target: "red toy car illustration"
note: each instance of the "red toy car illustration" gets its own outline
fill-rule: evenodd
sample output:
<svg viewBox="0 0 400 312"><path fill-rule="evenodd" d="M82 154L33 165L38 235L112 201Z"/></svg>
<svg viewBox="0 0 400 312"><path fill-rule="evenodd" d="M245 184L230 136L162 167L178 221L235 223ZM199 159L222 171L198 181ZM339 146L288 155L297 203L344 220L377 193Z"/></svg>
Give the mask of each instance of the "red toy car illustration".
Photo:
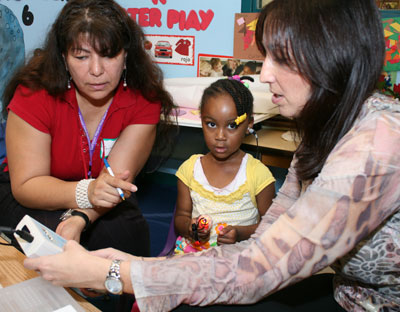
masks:
<svg viewBox="0 0 400 312"><path fill-rule="evenodd" d="M158 41L155 46L155 53L154 51L155 57L165 57L172 58L172 47L169 41Z"/></svg>

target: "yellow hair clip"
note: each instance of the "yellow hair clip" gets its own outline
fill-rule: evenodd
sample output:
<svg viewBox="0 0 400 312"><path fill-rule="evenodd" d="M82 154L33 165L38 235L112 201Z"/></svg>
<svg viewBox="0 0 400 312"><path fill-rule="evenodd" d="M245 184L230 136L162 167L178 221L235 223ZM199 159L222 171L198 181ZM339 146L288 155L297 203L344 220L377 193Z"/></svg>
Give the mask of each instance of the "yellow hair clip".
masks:
<svg viewBox="0 0 400 312"><path fill-rule="evenodd" d="M247 116L247 115L245 112L243 115L239 116L235 119L235 124L236 122L237 126L242 123L242 122L246 120Z"/></svg>

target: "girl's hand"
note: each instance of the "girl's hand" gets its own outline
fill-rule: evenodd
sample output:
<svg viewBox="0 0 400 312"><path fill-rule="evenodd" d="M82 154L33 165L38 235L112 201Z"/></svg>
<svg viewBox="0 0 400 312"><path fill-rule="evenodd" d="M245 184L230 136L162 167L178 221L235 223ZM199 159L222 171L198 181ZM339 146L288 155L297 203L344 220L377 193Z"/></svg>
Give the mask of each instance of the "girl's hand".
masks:
<svg viewBox="0 0 400 312"><path fill-rule="evenodd" d="M129 261L136 257L126 253L113 248L104 248L106 249L101 249L93 251L90 251L90 254L99 257L112 260L117 259L124 261Z"/></svg>
<svg viewBox="0 0 400 312"><path fill-rule="evenodd" d="M217 243L218 245L227 244L233 244L237 242L238 235L237 230L235 227L228 225L228 226L222 229L218 235L217 239Z"/></svg>
<svg viewBox="0 0 400 312"><path fill-rule="evenodd" d="M27 269L39 271L42 277L55 285L67 287L89 288L100 289L104 289L104 282L110 267L111 260L109 260L93 256L89 252L76 242L72 240L67 242L64 248L64 252L54 255L35 258L28 258L24 260L24 265Z"/></svg>
<svg viewBox="0 0 400 312"><path fill-rule="evenodd" d="M210 237L211 228L210 227L207 229L203 228L203 229L198 230L198 235L200 240L203 241L208 241Z"/></svg>
<svg viewBox="0 0 400 312"><path fill-rule="evenodd" d="M67 219L59 223L56 229L56 233L63 237L67 240L74 240L79 243L81 234L85 226L85 220L79 216L72 216Z"/></svg>
<svg viewBox="0 0 400 312"><path fill-rule="evenodd" d="M206 228L200 229L197 230L199 240L203 242L204 242L208 241L210 237L211 227L210 225L206 230ZM189 229L189 233L191 238L195 240L194 234L192 229L193 225L198 223L198 218L192 218L191 223Z"/></svg>
<svg viewBox="0 0 400 312"><path fill-rule="evenodd" d="M99 176L93 181L89 184L88 191L88 197L91 204L96 207L112 208L122 201L122 199L119 194L116 188L118 187L122 189L126 198L130 196L131 192L137 192L137 187L133 184L127 181L130 175L128 170L120 174L118 174L114 177L109 174L104 168Z"/></svg>
<svg viewBox="0 0 400 312"><path fill-rule="evenodd" d="M194 226L192 225L197 223L197 218L192 218L191 223L190 222L188 232L190 237L193 238L194 236L193 229L192 231L193 227Z"/></svg>

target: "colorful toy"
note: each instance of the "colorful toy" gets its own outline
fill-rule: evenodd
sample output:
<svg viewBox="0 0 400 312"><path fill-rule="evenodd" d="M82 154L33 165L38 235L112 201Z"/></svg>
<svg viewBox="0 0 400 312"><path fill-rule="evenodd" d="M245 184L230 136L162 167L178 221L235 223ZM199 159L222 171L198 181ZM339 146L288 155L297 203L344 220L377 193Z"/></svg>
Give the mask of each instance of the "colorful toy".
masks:
<svg viewBox="0 0 400 312"><path fill-rule="evenodd" d="M199 232L205 232L212 228L212 220L210 216L206 215L200 215L197 219L195 223L192 224L193 239L188 239L180 236L177 238L176 245L174 253L177 254L182 254L187 253L196 252L208 249L213 246L217 245L215 242L211 247L209 241L200 241L199 236Z"/></svg>
<svg viewBox="0 0 400 312"><path fill-rule="evenodd" d="M203 229L208 230L212 223L212 218L207 215L200 215L198 218L197 222L197 226L198 230L202 230Z"/></svg>
<svg viewBox="0 0 400 312"><path fill-rule="evenodd" d="M176 247L174 251L175 254L180 254L196 252L200 251L205 250L211 247L208 241L206 242L198 242L201 243L197 246L193 244L191 244L183 237L179 236L177 239L176 243Z"/></svg>
<svg viewBox="0 0 400 312"><path fill-rule="evenodd" d="M215 228L215 230L218 236L220 234L221 230L225 228L226 226L227 228L227 224L225 223L218 223Z"/></svg>
<svg viewBox="0 0 400 312"><path fill-rule="evenodd" d="M197 222L192 224L192 228L193 236L195 240L194 244L196 245L194 246L200 246L201 244L200 239L199 241L198 231L205 231L209 229L212 225L212 218L207 215L201 215L197 218Z"/></svg>

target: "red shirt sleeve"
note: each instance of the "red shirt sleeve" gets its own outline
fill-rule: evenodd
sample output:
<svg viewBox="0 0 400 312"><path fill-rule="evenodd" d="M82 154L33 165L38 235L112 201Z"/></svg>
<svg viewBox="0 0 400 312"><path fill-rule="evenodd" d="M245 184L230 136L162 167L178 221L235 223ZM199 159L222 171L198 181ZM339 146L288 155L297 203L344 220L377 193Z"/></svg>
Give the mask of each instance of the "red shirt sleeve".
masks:
<svg viewBox="0 0 400 312"><path fill-rule="evenodd" d="M49 105L50 96L43 90L37 91L33 91L26 87L22 86L18 86L15 92L14 96L11 101L7 108L8 112L10 110L21 118L36 129L42 132L46 133L50 133L50 130L52 118L51 114L53 110L52 105Z"/></svg>

